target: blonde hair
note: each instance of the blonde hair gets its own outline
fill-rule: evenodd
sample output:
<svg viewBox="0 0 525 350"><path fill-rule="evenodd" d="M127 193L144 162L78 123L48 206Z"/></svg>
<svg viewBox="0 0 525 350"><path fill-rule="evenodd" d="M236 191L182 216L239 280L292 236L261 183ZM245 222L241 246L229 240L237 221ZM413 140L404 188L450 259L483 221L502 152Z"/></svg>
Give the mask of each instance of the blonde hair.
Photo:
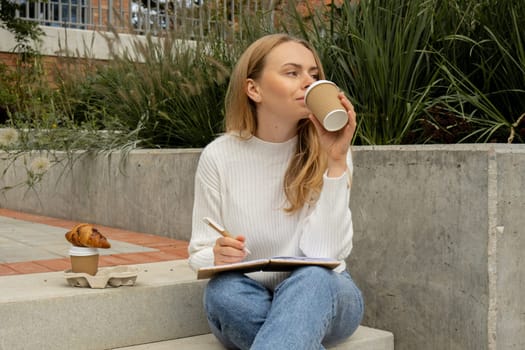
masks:
<svg viewBox="0 0 525 350"><path fill-rule="evenodd" d="M265 65L265 59L271 50L281 44L288 42L300 43L313 53L319 72L319 78L324 79L325 75L318 55L310 44L303 40L284 34L273 34L262 37L251 44L240 57L231 75L225 102L225 124L226 132L234 133L243 139L248 139L254 135L257 128L256 105L248 96L246 91L248 79L258 79L261 75ZM306 204L315 201L322 187L323 174L326 169L326 156L320 146L318 136L314 126L308 118L298 122L298 139L295 153L290 162L284 177L284 191L289 204L285 211L294 212L300 209Z"/></svg>

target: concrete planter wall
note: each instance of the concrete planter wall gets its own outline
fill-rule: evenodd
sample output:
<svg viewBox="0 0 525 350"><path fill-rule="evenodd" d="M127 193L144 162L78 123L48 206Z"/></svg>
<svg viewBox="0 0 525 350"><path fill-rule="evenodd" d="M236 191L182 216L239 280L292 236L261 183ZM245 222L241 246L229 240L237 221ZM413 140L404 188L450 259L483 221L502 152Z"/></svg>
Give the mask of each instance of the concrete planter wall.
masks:
<svg viewBox="0 0 525 350"><path fill-rule="evenodd" d="M444 146L354 147L355 168L351 202L355 229L354 249L348 261L349 269L364 293L366 301L365 325L393 331L397 349L404 350L480 350L525 349L525 304L523 300L525 285L525 149L524 145L451 145ZM124 228L189 240L193 197L193 177L201 150L142 150L132 152L124 162L118 153L108 156L86 157L66 170L60 166L53 167L34 191L21 188L6 192L0 199L0 206L21 211ZM24 181L26 174L21 161L3 176L0 186Z"/></svg>
<svg viewBox="0 0 525 350"><path fill-rule="evenodd" d="M500 145L455 146L373 147L359 148L355 153L355 179L352 191L352 205L356 236L354 250L349 261L349 268L361 285L367 300L366 323L393 331L397 349L453 350L478 349L525 349L525 218L525 147Z"/></svg>
<svg viewBox="0 0 525 350"><path fill-rule="evenodd" d="M191 229L191 213L193 202L194 175L200 153L197 148L187 150L135 150L125 158L118 152L105 156L84 156L71 164L65 161L51 167L40 183L30 189L24 186L5 192L0 198L0 206L6 208L67 219L83 221L148 233L153 233L173 238L189 240ZM1 178L0 187L19 183L25 181L28 175L22 158ZM25 162L29 164L34 156L28 155ZM5 166L5 161L0 170Z"/></svg>

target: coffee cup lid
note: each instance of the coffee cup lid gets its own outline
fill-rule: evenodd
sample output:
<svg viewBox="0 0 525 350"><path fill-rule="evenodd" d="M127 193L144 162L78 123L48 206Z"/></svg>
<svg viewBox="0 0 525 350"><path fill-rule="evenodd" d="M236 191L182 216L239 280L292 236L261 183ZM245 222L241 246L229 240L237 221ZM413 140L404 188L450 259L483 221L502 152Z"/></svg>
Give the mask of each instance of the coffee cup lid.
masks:
<svg viewBox="0 0 525 350"><path fill-rule="evenodd" d="M97 248L83 247L71 246L69 251L69 255L74 256L90 256L99 254L98 250Z"/></svg>

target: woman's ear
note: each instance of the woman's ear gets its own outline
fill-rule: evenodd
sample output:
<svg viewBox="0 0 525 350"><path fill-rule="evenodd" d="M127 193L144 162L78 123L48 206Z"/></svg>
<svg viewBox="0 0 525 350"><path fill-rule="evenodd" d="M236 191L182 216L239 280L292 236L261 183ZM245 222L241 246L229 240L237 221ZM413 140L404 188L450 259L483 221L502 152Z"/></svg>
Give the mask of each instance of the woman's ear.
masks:
<svg viewBox="0 0 525 350"><path fill-rule="evenodd" d="M262 102L260 101L262 100L257 83L253 79L249 78L251 79L247 79L246 89L246 93L250 99L256 103Z"/></svg>

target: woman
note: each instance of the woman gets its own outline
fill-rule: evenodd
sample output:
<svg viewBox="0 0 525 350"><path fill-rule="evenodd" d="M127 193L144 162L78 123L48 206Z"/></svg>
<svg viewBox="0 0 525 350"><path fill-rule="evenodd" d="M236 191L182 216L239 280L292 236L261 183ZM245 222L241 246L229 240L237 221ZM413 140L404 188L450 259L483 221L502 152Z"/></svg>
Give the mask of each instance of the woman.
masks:
<svg viewBox="0 0 525 350"><path fill-rule="evenodd" d="M341 264L334 271L318 267L303 267L290 272L223 273L211 279L206 287L204 303L211 330L228 349L324 349L322 345L341 341L350 336L359 325L363 314L363 303L361 293L345 270L345 260L351 252L353 231L349 205L351 170L350 144L356 128L356 116L352 105L342 92L339 96L348 114L348 124L339 132L327 132L306 107L304 101L305 90L315 81L325 77L318 55L308 43L284 34L276 34L263 37L251 44L239 59L232 73L226 97L226 133L209 144L202 152L196 175L192 238L189 245L190 263L193 269L275 256L325 257L340 260ZM239 235L234 238L222 237L202 221L203 216L213 218L230 232ZM245 247L252 251L248 257Z"/></svg>

